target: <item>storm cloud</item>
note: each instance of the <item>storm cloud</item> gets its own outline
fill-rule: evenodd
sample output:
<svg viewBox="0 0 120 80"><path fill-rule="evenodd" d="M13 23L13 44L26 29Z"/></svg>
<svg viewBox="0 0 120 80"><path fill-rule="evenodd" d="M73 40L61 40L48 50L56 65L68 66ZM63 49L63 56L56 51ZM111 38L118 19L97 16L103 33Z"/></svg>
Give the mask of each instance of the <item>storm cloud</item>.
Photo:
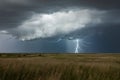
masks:
<svg viewBox="0 0 120 80"><path fill-rule="evenodd" d="M18 38L23 40L27 40L37 38L43 38L50 37L63 34L68 34L72 32L74 32L84 27L98 26L102 25L107 26L111 24L119 24L120 22L120 7L119 5L120 1L118 0L75 0L59 0L61 1L55 0L0 0L0 27L1 33L8 33ZM65 16L62 15L64 14Z"/></svg>
<svg viewBox="0 0 120 80"><path fill-rule="evenodd" d="M29 19L24 22L17 28L10 30L10 31L8 30L11 34L16 36L17 37L21 40L29 40L37 38L46 38L55 36L60 35L66 35L70 33L81 29L82 28L86 27L92 25L90 26L102 23L102 19L101 15L104 15L105 12L104 11L102 12L94 10L82 9L84 10L80 9L82 10L73 10L63 11L55 12L51 14L35 14Z"/></svg>

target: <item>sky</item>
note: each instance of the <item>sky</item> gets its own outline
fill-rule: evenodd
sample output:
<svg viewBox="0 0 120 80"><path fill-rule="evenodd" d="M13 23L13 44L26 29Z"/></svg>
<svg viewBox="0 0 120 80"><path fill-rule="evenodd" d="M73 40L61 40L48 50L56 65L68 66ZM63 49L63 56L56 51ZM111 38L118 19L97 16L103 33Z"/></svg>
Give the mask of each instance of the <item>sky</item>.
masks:
<svg viewBox="0 0 120 80"><path fill-rule="evenodd" d="M35 53L33 52L40 53L97 53L116 53L120 52L120 21L120 1L118 0L0 0L0 52L3 53Z"/></svg>

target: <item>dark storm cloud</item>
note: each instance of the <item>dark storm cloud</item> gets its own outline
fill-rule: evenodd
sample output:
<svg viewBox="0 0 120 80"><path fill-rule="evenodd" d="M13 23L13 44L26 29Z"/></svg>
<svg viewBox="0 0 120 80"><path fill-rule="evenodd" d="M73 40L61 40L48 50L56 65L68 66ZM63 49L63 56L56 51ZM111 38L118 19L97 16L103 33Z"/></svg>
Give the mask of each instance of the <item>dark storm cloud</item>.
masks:
<svg viewBox="0 0 120 80"><path fill-rule="evenodd" d="M92 8L100 10L110 10L113 11L109 14L107 15L111 15L104 19L109 22L108 20L111 19L115 20L113 19L117 18L118 20L119 16L118 18L120 11L120 4L119 6L120 1L118 0L0 0L0 27L1 31L3 29L13 28L18 26L24 21L28 19L32 14L32 12L43 13L52 12L56 11L60 9L71 8L75 7L79 8L83 7L84 8ZM111 18L110 16L111 16L112 16ZM117 11L114 11L115 10Z"/></svg>
<svg viewBox="0 0 120 80"><path fill-rule="evenodd" d="M120 36L117 34L120 34L120 27L119 27L120 25L114 24L110 25L99 25L100 27L85 28L87 29L85 30L83 30L82 33L84 33L84 36L88 36L84 38L83 36L85 42L86 42L85 44L84 42L85 46L83 46L84 51L89 53L89 52L93 53L91 52L100 52L104 53L104 52L108 53L112 53L113 51L113 53L118 52L120 52L120 45L119 40L120 42ZM88 41L89 43L90 44L86 44Z"/></svg>
<svg viewBox="0 0 120 80"><path fill-rule="evenodd" d="M57 33L57 34L62 33L65 33L65 35L60 35L60 37L57 35L55 37L56 40L58 40L58 43L53 43L44 41L27 41L23 42L16 40L9 39L8 40L9 36L2 35L3 37L0 36L2 40L0 44L1 44L1 51L16 52L16 51L21 52L21 51L32 52L40 52L38 51L45 52L57 52L57 51L61 52L61 51L65 52L66 48L66 42L65 41L61 42L60 43L58 39L70 39L70 40L78 38L83 39L84 42L80 44L80 46L83 44L85 48L84 48L86 52L113 52L117 51L119 52L120 47L119 43L120 39L118 34L120 33L120 27L119 29L120 23L120 0L0 0L0 34L3 33L11 34L13 39L13 36L17 37L22 40L28 40L35 39L43 37L43 38L46 37L48 41L52 39L54 39L50 37L53 36ZM71 32L76 24L81 24L82 22L82 26L86 26L83 28L78 27L73 31L75 32ZM55 17L55 22L60 24L53 25L51 19L52 18L48 19L48 17L51 17L50 16ZM45 16L41 15L41 13L43 13L48 16L47 20ZM47 23L49 23L49 25L52 25L49 29L48 26L46 28ZM42 20L45 26L41 26L41 24ZM70 43L70 47L71 51L73 49L71 45L71 41ZM65 24L69 25L69 28L64 26ZM63 10L68 8L68 12ZM57 19L57 18L62 15L62 18ZM36 27L35 22L39 22ZM44 16L42 17L44 20L40 19L41 17L39 16ZM10 33L9 29L13 29ZM68 21L72 19L72 22ZM98 22L100 24L94 24ZM90 42L90 45L89 43L87 44L86 42ZM50 33L53 32L55 33L53 34ZM70 32L69 33L69 34L66 33ZM98 21L100 20L101 22ZM89 23L90 25L87 24ZM6 37L5 39L3 38Z"/></svg>

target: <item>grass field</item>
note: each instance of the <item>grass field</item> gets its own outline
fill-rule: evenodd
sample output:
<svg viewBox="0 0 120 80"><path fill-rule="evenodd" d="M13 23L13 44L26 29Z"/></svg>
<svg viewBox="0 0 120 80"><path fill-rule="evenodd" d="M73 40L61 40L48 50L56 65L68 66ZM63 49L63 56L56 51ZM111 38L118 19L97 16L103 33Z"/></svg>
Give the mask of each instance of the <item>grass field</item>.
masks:
<svg viewBox="0 0 120 80"><path fill-rule="evenodd" d="M0 80L120 80L120 54L0 54Z"/></svg>

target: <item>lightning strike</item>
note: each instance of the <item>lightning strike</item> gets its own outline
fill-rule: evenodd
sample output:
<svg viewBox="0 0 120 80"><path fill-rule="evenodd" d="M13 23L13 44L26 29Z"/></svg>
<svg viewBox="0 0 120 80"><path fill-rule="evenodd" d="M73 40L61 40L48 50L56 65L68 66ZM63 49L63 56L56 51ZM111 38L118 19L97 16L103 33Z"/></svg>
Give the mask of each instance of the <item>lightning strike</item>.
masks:
<svg viewBox="0 0 120 80"><path fill-rule="evenodd" d="M76 44L75 53L79 53L79 39L76 39Z"/></svg>

